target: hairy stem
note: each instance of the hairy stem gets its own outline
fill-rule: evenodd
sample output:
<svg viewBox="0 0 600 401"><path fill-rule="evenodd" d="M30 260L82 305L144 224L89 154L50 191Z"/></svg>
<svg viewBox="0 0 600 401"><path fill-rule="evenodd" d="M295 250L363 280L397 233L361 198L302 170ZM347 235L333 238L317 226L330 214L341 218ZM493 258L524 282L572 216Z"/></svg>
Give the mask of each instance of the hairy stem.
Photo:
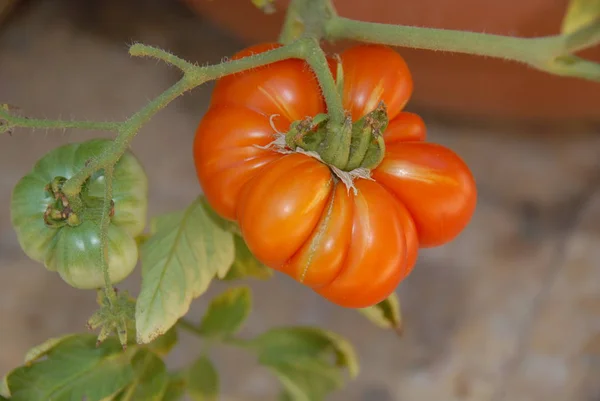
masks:
<svg viewBox="0 0 600 401"><path fill-rule="evenodd" d="M463 31L395 25L357 21L341 17L335 17L327 22L326 28L327 38L332 40L343 38L352 39L369 43L378 43L390 45L432 50L438 50L494 57L525 62L547 58L548 52L556 51L559 45L555 37L534 38L530 39Z"/></svg>
<svg viewBox="0 0 600 401"><path fill-rule="evenodd" d="M110 279L109 268L108 239L108 233L110 222L111 207L113 192L113 180L114 170L113 166L104 167L104 179L105 183L104 200L100 225L101 260L101 267L103 272L105 284L104 291L109 302L113 302L116 298L116 294Z"/></svg>
<svg viewBox="0 0 600 401"><path fill-rule="evenodd" d="M600 64L570 55L573 51L584 49L598 44L600 40L600 24L593 24L572 34L530 38L523 38L454 30L426 28L357 21L337 16L334 16L326 22L325 31L327 40L351 39L363 42L431 50L453 52L498 58L519 62L543 71L558 75L578 77L600 82Z"/></svg>
<svg viewBox="0 0 600 401"><path fill-rule="evenodd" d="M332 74L330 70L326 56L316 40L308 40L306 43L305 59L312 69L319 82L327 107L328 114L330 118L329 121L331 125L339 125L343 123L345 116L341 97Z"/></svg>
<svg viewBox="0 0 600 401"><path fill-rule="evenodd" d="M8 127L15 127L30 128L34 129L38 128L45 129L81 129L90 130L113 131L117 131L122 123L119 122L108 122L86 121L51 120L47 119L31 119L26 117L22 117L12 114L8 111L8 107L2 107L0 104L0 124L3 120Z"/></svg>

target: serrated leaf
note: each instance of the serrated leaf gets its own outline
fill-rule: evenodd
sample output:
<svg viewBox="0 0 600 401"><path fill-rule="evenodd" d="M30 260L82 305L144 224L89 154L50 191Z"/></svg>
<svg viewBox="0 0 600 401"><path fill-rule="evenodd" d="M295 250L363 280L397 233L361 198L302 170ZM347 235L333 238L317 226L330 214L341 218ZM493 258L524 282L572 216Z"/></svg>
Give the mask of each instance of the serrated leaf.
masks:
<svg viewBox="0 0 600 401"><path fill-rule="evenodd" d="M309 359L305 358L297 361L283 362L267 365L267 366L279 380L284 388L284 393L280 396L280 400L291 401L321 401L325 400L327 395L342 387L343 383L343 379L340 371L334 367L319 359Z"/></svg>
<svg viewBox="0 0 600 401"><path fill-rule="evenodd" d="M170 373L167 387L164 395L162 401L176 401L181 399L184 395L187 385L187 372L178 372L174 373Z"/></svg>
<svg viewBox="0 0 600 401"><path fill-rule="evenodd" d="M202 356L189 368L187 381L188 385L188 392L192 400L197 401L214 401L218 399L219 389L219 381L218 374L213 364L207 357Z"/></svg>
<svg viewBox="0 0 600 401"><path fill-rule="evenodd" d="M273 270L267 267L257 260L251 252L242 237L235 235L234 237L235 251L235 258L233 263L227 274L222 280L230 280L243 279L249 277L265 280L273 276Z"/></svg>
<svg viewBox="0 0 600 401"><path fill-rule="evenodd" d="M167 355L176 344L178 340L178 336L175 327L173 327L164 334L160 336L153 341L149 344L149 348L155 353L162 356Z"/></svg>
<svg viewBox="0 0 600 401"><path fill-rule="evenodd" d="M358 309L358 311L376 325L382 328L392 328L399 332L402 330L402 321L400 303L396 293L392 293L387 299L371 307Z"/></svg>
<svg viewBox="0 0 600 401"><path fill-rule="evenodd" d="M213 221L223 229L231 232L241 237L241 230L237 222L225 219L218 215L215 211L210 205L205 197L200 197L199 200L207 213Z"/></svg>
<svg viewBox="0 0 600 401"><path fill-rule="evenodd" d="M134 377L132 383L127 386L122 393L115 398L115 401L134 401L138 400L151 401L162 401L168 385L168 376L165 364L158 356L146 349L141 349L136 353L131 362L134 372Z"/></svg>
<svg viewBox="0 0 600 401"><path fill-rule="evenodd" d="M30 349L26 354L24 360L24 364L27 365L42 357L62 342L68 339L79 335L77 334L70 334L63 336L59 337L51 338L40 344Z"/></svg>
<svg viewBox="0 0 600 401"><path fill-rule="evenodd" d="M570 34L594 23L600 22L600 0L571 0L568 6L562 22L561 31L566 34Z"/></svg>
<svg viewBox="0 0 600 401"><path fill-rule="evenodd" d="M220 338L229 337L238 332L238 331L250 312L251 308L251 292L250 287L245 287L232 288L228 289L221 294L215 297L211 302L200 324L199 329L204 336L214 338Z"/></svg>
<svg viewBox="0 0 600 401"><path fill-rule="evenodd" d="M192 300L204 293L217 272L223 274L232 264L234 256L233 234L221 228L210 218L202 204L202 200L197 198L186 210L157 217L153 222L155 234L141 246L142 272L142 286L136 307L136 317L137 339L138 343L148 343L172 327L180 317L187 313Z"/></svg>
<svg viewBox="0 0 600 401"><path fill-rule="evenodd" d="M46 359L15 369L9 374L7 379L8 387L12 395L11 401L64 401L79 400L96 401L105 399L117 393L130 383L133 377L133 371L130 362L135 347L131 347L127 352L123 352L119 342L112 337L96 348L96 337L92 335L78 335L64 340L46 353Z"/></svg>
<svg viewBox="0 0 600 401"><path fill-rule="evenodd" d="M286 327L272 329L248 342L249 346L258 350L260 363L270 366L277 363L299 360L305 358L314 359L335 357L335 364L339 367L346 367L351 377L356 377L359 370L358 360L354 349L350 343L339 335L326 330L310 327Z"/></svg>

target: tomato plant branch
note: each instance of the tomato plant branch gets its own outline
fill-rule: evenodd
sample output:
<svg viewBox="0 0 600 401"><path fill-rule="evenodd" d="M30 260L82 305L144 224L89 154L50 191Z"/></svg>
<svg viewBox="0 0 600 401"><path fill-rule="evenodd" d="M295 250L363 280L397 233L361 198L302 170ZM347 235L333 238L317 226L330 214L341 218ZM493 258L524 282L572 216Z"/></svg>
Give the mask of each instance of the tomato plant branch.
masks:
<svg viewBox="0 0 600 401"><path fill-rule="evenodd" d="M319 40L324 36L324 29L326 21L336 15L335 8L330 0L293 0L288 7L281 33L279 39L280 43L288 44L304 36L312 37Z"/></svg>
<svg viewBox="0 0 600 401"><path fill-rule="evenodd" d="M73 128L78 129L109 131L116 131L120 126L120 122L107 122L85 121L50 120L46 119L33 119L12 114L7 105L0 105L0 133L6 132L15 127L30 128L34 129L38 128L47 129L69 129Z"/></svg>
<svg viewBox="0 0 600 401"><path fill-rule="evenodd" d="M188 320L184 318L182 318L177 321L176 325L177 327L186 331L196 336L201 337L203 336L203 334L197 326Z"/></svg>
<svg viewBox="0 0 600 401"><path fill-rule="evenodd" d="M104 191L104 199L100 224L100 233L101 255L100 260L105 284L104 291L107 298L110 303L116 299L116 294L111 282L109 273L108 234L111 216L111 212L113 193L113 182L114 170L113 166L108 166L104 168L104 182L105 186Z"/></svg>
<svg viewBox="0 0 600 401"><path fill-rule="evenodd" d="M328 114L332 125L341 125L345 119L345 114L343 108L342 100L329 66L326 56L316 40L309 39L305 41L306 45L306 49L304 53L304 58L310 66L315 74L320 85L327 107Z"/></svg>
<svg viewBox="0 0 600 401"><path fill-rule="evenodd" d="M64 184L63 191L69 197L74 197L79 193L84 182L96 171L116 164L142 126L172 101L186 92L208 81L239 72L290 58L304 59L314 70L323 90L333 122L340 121L344 118L339 95L336 90L332 74L328 68L325 55L314 39L304 38L285 46L263 53L211 66L197 66L163 50L140 44L133 44L130 49L130 55L157 58L182 70L184 77L124 122L74 122L55 120L34 120L11 115L6 107L0 109L0 117L8 123L8 127L69 128L116 130L118 134L112 146L101 155L91 161Z"/></svg>
<svg viewBox="0 0 600 401"><path fill-rule="evenodd" d="M454 52L499 58L520 62L544 71L560 75L576 76L593 80L600 81L600 64L585 60L568 58L573 63L555 62L558 58L566 56L572 51L592 46L600 40L598 27L592 26L573 35L560 35L532 38L523 38L454 30L426 28L357 21L337 16L334 16L326 22L325 31L327 40L350 39L365 42L432 50Z"/></svg>

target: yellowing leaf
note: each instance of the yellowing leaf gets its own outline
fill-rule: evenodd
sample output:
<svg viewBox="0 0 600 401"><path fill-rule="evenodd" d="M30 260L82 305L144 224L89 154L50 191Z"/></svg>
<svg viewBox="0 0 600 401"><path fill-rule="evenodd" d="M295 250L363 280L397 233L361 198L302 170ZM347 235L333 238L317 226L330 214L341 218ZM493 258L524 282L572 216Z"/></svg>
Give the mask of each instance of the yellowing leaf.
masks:
<svg viewBox="0 0 600 401"><path fill-rule="evenodd" d="M205 292L213 278L219 272L224 275L233 262L234 256L233 234L225 230L214 222L204 208L201 199L197 199L186 210L161 216L153 220L154 235L141 246L142 274L142 286L136 307L136 319L137 339L138 343L148 343L171 328L181 316L187 313L192 300Z"/></svg>
<svg viewBox="0 0 600 401"><path fill-rule="evenodd" d="M131 347L127 352L123 351L118 341L112 337L97 347L95 335L75 335L64 340L46 352L46 359L16 369L9 373L7 380L8 387L11 394L10 401L44 401L99 400L103 400L120 391L132 381L134 374L130 363L135 347Z"/></svg>
<svg viewBox="0 0 600 401"><path fill-rule="evenodd" d="M234 236L235 250L235 259L227 274L223 279L228 281L230 280L243 279L249 277L264 280L271 278L274 271L258 261L250 251L242 237L236 235Z"/></svg>
<svg viewBox="0 0 600 401"><path fill-rule="evenodd" d="M566 34L570 34L596 22L596 23L600 23L600 0L571 0L569 4L562 22L561 31Z"/></svg>
<svg viewBox="0 0 600 401"><path fill-rule="evenodd" d="M317 359L302 359L297 361L281 362L268 365L269 370L278 378L284 389L284 392L280 399L288 401L322 401L326 399L327 395L342 387L343 381L339 370L324 361Z"/></svg>
<svg viewBox="0 0 600 401"><path fill-rule="evenodd" d="M396 293L392 293L387 299L371 307L358 309L359 312L365 316L372 322L378 326L384 328L392 328L399 332L402 330L402 321L400 303Z"/></svg>
<svg viewBox="0 0 600 401"><path fill-rule="evenodd" d="M205 336L215 338L229 337L237 332L247 317L250 312L251 306L251 295L250 288L246 287L240 287L238 288L232 288L227 290L212 300L204 316L199 328L200 332Z"/></svg>
<svg viewBox="0 0 600 401"><path fill-rule="evenodd" d="M284 389L281 400L305 401L323 401L328 394L341 387L343 383L342 368L346 367L352 378L358 374L358 362L353 348L350 343L337 334L321 329L310 327L286 327L273 329L251 340L246 341L238 340L234 344L241 345L257 351L259 362L271 370L278 378Z"/></svg>
<svg viewBox="0 0 600 401"><path fill-rule="evenodd" d="M47 354L49 352L63 341L70 338L77 336L77 334L72 334L59 337L51 338L47 340L41 344L34 347L29 350L26 354L24 359L25 364L28 365Z"/></svg>

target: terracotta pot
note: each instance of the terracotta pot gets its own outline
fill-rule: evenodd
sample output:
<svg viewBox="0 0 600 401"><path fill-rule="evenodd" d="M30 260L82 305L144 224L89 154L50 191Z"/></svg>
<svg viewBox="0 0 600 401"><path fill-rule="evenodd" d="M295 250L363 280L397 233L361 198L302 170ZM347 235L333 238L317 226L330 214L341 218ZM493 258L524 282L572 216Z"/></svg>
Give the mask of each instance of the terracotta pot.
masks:
<svg viewBox="0 0 600 401"><path fill-rule="evenodd" d="M482 57L411 49L399 49L411 68L415 82L415 90L410 107L463 117L562 121L569 120L600 121L600 84L580 79L559 77L534 70L520 64ZM365 21L465 30L525 37L532 37L558 33L561 21L568 0L419 0L339 0L334 2L340 15ZM249 0L184 0L198 12L234 34L248 44L277 39L288 0L277 1L278 13L266 15L254 7ZM600 62L600 45L581 54Z"/></svg>

